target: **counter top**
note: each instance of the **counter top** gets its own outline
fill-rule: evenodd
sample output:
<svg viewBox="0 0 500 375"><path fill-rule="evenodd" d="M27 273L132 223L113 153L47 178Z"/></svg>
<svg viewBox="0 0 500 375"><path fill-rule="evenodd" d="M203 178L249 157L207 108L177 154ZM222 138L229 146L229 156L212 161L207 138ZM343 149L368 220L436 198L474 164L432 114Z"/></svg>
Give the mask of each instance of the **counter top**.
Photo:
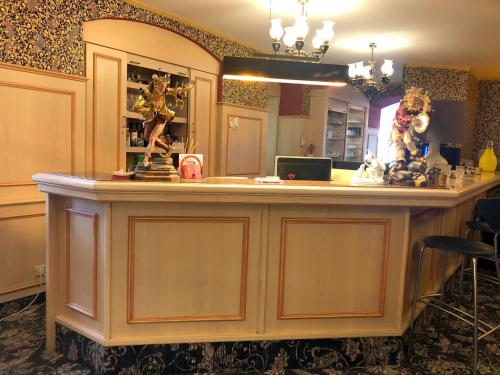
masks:
<svg viewBox="0 0 500 375"><path fill-rule="evenodd" d="M34 175L33 179L38 185L42 192L102 201L147 201L196 203L201 202L272 204L294 203L299 204L356 204L417 207L451 207L464 201L472 196L492 188L500 183L500 173L491 173L478 176L464 178L463 186L452 188L422 188L387 185L368 186L360 185L348 185L332 181L285 181L281 184L266 184L258 183L251 179L220 178L214 177L205 178L200 182L180 182L174 183L112 180L108 178L98 178L94 179L60 174L49 174L43 173Z"/></svg>

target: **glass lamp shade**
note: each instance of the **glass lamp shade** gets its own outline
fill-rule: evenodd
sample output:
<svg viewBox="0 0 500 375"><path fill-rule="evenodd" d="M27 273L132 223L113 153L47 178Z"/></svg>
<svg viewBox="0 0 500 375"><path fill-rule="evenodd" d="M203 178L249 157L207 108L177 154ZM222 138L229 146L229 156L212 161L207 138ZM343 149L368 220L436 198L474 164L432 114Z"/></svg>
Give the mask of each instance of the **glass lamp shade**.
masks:
<svg viewBox="0 0 500 375"><path fill-rule="evenodd" d="M365 69L364 68L364 64L361 60L361 62L354 63L355 76L360 77L364 76Z"/></svg>
<svg viewBox="0 0 500 375"><path fill-rule="evenodd" d="M371 67L368 65L363 67L363 76L365 79L369 79L372 78L371 71Z"/></svg>
<svg viewBox="0 0 500 375"><path fill-rule="evenodd" d="M356 76L356 71L357 71L354 63L350 64L348 64L348 76L352 79L354 79Z"/></svg>
<svg viewBox="0 0 500 375"><path fill-rule="evenodd" d="M322 30L323 42L327 43L332 41L334 37L335 34L333 28L335 24L333 21L323 21L323 28Z"/></svg>
<svg viewBox="0 0 500 375"><path fill-rule="evenodd" d="M393 65L393 61L391 60L384 60L384 64L381 67L381 71L384 76L391 77L394 72Z"/></svg>
<svg viewBox="0 0 500 375"><path fill-rule="evenodd" d="M295 35L297 39L299 39L304 40L308 33L309 29L308 25L307 24L307 20L305 16L297 16L296 18L294 27L296 35Z"/></svg>
<svg viewBox="0 0 500 375"><path fill-rule="evenodd" d="M282 20L280 19L274 19L272 20L271 21L271 27L269 31L270 37L275 41L279 41L283 35L284 31L282 26L281 24Z"/></svg>
<svg viewBox="0 0 500 375"><path fill-rule="evenodd" d="M321 29L317 29L314 37L312 43L314 49L319 49L324 42L323 30Z"/></svg>
<svg viewBox="0 0 500 375"><path fill-rule="evenodd" d="M291 48L292 47L293 47L295 43L297 38L296 33L294 27L287 27L283 30L285 30L285 33L283 37L283 41L286 46Z"/></svg>

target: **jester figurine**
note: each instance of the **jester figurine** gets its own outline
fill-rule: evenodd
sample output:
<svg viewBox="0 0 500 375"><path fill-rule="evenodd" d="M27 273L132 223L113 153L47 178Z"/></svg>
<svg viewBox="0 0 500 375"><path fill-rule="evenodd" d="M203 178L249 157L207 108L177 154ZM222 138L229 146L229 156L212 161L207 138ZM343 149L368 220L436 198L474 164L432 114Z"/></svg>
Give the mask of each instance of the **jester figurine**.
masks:
<svg viewBox="0 0 500 375"><path fill-rule="evenodd" d="M389 182L395 184L409 186L426 186L428 182L427 175L427 168L425 158L418 156L419 149L413 141L415 133L420 134L424 133L428 127L430 122L429 114L431 110L431 104L429 96L423 89L412 87L406 91L394 118L390 142L396 146L397 157L396 161L389 171L388 178ZM407 148L410 153L410 160L406 161L405 154Z"/></svg>
<svg viewBox="0 0 500 375"><path fill-rule="evenodd" d="M146 149L143 166L147 168L150 164L151 156L156 146L164 149L167 156L170 156L172 149L172 139L166 143L159 138L165 127L175 116L176 112L182 110L184 106L184 101L188 93L193 88L191 84L180 86L170 87L170 75L159 76L155 73L148 88L139 90L139 95L134 105L133 110L142 114L145 119L143 123L144 131L144 138L148 140L148 145Z"/></svg>
<svg viewBox="0 0 500 375"><path fill-rule="evenodd" d="M421 134L425 132L430 122L429 114L431 110L430 97L420 88L411 87L406 92L395 115L393 122L390 144L395 144L397 155L397 160L398 164L405 164L405 149L408 149L413 158L417 157L418 150L413 141L414 132Z"/></svg>

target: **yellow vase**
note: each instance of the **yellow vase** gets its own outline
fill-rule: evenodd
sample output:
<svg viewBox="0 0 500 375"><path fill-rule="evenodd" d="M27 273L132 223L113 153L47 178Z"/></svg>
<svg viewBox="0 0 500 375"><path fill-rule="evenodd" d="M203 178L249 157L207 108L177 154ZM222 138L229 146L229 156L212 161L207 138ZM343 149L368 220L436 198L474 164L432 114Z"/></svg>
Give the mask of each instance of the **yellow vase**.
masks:
<svg viewBox="0 0 500 375"><path fill-rule="evenodd" d="M479 162L479 166L482 172L493 172L496 170L497 164L497 158L493 149L493 144L492 140L487 142L487 147L481 156Z"/></svg>

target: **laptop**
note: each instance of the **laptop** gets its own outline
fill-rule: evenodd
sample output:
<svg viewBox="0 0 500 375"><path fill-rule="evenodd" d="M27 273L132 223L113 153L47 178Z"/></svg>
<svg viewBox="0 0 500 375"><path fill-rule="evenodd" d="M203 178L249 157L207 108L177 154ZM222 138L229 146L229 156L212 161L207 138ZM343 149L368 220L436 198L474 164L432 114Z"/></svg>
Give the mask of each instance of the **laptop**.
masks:
<svg viewBox="0 0 500 375"><path fill-rule="evenodd" d="M275 156L275 169L274 174L282 180L304 180L331 181L332 158L308 157L280 156Z"/></svg>

